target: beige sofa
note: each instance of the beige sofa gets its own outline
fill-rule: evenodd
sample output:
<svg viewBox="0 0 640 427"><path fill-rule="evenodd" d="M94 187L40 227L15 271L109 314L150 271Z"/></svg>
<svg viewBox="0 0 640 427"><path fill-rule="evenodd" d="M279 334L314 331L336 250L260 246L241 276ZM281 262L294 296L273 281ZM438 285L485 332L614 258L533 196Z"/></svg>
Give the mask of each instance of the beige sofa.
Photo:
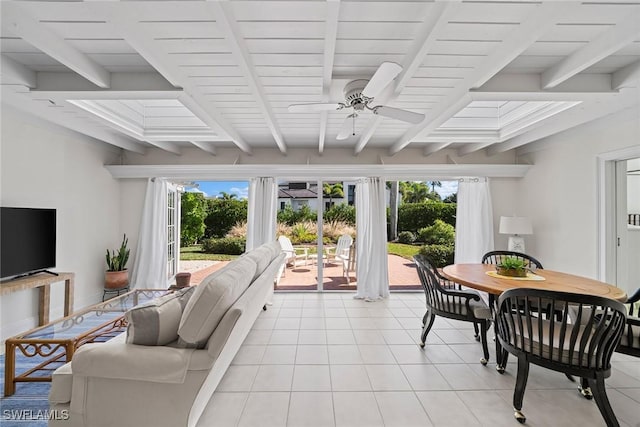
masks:
<svg viewBox="0 0 640 427"><path fill-rule="evenodd" d="M128 332L106 343L86 344L75 353L73 361L59 368L54 374L49 398L50 408L60 414L69 413L68 420L51 420L49 426L172 426L195 426L212 395L260 312L271 300L275 280L285 258L277 241L251 251L208 277L194 290L185 305L183 295L172 302L161 302L154 308L156 339L161 340L177 333L178 340L165 345L137 345L130 342L134 338L143 339L144 329L154 322L140 323L140 328L131 326ZM183 312L175 313L176 301L181 301ZM150 308L145 306L138 314L142 318ZM196 345L203 348L187 348ZM213 333L207 330L213 326Z"/></svg>

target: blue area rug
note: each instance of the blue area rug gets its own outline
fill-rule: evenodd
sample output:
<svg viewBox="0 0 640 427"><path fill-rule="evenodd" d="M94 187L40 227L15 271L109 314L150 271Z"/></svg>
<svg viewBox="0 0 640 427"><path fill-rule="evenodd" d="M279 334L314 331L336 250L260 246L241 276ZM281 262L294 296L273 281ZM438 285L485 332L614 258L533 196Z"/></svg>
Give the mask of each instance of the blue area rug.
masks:
<svg viewBox="0 0 640 427"><path fill-rule="evenodd" d="M50 382L32 382L30 383L20 382L16 384L16 392L12 396L4 397L4 391L5 357L3 354L0 358L0 390L2 390L2 396L0 399L0 426L7 427L15 426L20 427L46 427L49 407L48 396L51 384ZM40 361L35 358L28 358L23 356L18 352L16 356L16 372L21 373L37 365ZM63 362L59 362L52 366L54 368L63 364Z"/></svg>

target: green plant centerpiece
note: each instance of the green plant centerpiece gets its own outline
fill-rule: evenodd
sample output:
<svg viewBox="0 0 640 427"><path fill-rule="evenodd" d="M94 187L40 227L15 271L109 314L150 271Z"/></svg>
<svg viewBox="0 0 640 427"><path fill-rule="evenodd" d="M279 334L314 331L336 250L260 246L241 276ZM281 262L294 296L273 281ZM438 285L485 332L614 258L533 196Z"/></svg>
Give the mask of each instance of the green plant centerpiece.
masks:
<svg viewBox="0 0 640 427"><path fill-rule="evenodd" d="M106 256L107 270L105 274L105 288L110 289L119 289L126 288L129 283L128 272L126 268L130 253L130 249L128 247L128 240L125 233L120 247L117 251L115 250L109 251L109 249L106 250Z"/></svg>
<svg viewBox="0 0 640 427"><path fill-rule="evenodd" d="M512 277L526 277L527 271L524 261L518 258L514 257L505 257L496 267L496 272L500 275Z"/></svg>

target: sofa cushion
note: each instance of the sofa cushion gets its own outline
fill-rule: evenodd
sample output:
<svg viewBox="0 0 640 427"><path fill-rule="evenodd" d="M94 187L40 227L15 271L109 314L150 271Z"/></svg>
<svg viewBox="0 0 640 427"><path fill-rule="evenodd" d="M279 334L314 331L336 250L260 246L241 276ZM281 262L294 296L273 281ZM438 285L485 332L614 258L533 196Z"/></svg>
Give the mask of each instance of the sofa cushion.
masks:
<svg viewBox="0 0 640 427"><path fill-rule="evenodd" d="M125 313L125 318L128 322L127 329L127 337L126 342L132 344L154 346L158 345L160 346L165 345L174 341L178 338L178 329L184 308L185 308L189 299L195 291L195 287L190 287L180 291L154 299L154 300L131 309Z"/></svg>
<svg viewBox="0 0 640 427"><path fill-rule="evenodd" d="M257 268L252 281L259 277L269 264L274 256L271 249L265 245L263 245L245 254L245 256L253 260L256 264Z"/></svg>
<svg viewBox="0 0 640 427"><path fill-rule="evenodd" d="M257 267L254 260L245 256L230 263L225 267L213 273L197 286L195 292L185 308L179 325L178 334L181 339L187 343L194 344L199 348L204 348L207 341L226 312L247 288L253 280Z"/></svg>

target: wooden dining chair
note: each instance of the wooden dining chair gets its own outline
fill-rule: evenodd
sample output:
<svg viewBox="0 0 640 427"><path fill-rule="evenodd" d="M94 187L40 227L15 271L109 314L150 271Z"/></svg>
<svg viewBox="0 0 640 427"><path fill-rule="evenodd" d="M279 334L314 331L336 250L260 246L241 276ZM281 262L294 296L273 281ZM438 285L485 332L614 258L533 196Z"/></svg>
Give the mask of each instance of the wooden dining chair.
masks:
<svg viewBox="0 0 640 427"><path fill-rule="evenodd" d="M424 349L427 336L433 324L436 315L451 319L472 322L478 337L478 325L480 330L480 340L482 344L483 352L482 364L486 365L489 359L487 339L487 333L491 320L491 310L476 291L463 289L457 284L441 276L430 260L425 255L415 255L414 259L420 280L425 293L427 309L423 318L423 326L420 346Z"/></svg>
<svg viewBox="0 0 640 427"><path fill-rule="evenodd" d="M611 357L619 342L625 326L625 308L623 304L611 299L595 296L536 289L519 288L506 291L499 297L496 328L498 340L505 351L518 357L518 367L513 402L516 418L521 424L527 420L522 411L523 401L530 363L570 375L581 377L590 387L599 410L608 427L619 425L607 397L604 380L611 375ZM542 307L541 300L548 300L563 313L560 320L555 316L545 317L543 312L532 307ZM514 310L513 307L525 307L525 310ZM502 362L506 364L506 357Z"/></svg>

